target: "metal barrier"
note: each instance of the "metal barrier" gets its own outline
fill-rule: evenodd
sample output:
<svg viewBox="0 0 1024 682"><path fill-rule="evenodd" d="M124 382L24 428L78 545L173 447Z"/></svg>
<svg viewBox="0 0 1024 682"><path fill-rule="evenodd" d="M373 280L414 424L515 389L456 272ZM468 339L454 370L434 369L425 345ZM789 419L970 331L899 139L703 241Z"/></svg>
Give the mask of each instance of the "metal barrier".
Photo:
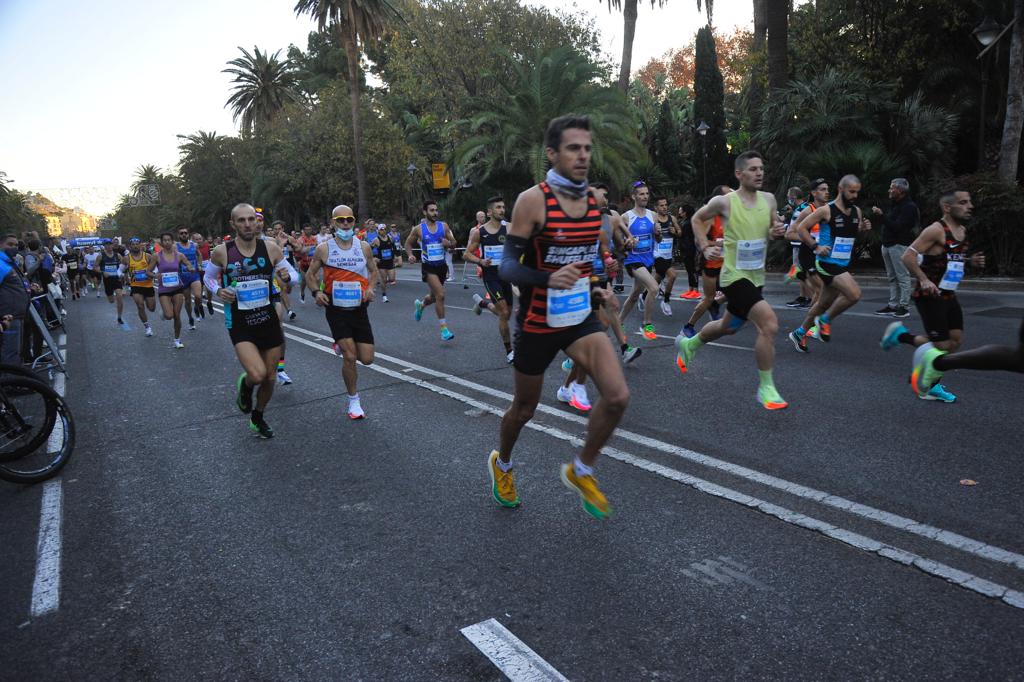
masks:
<svg viewBox="0 0 1024 682"><path fill-rule="evenodd" d="M59 371L67 377L68 375L59 347L49 330L59 327L66 332L64 328L62 316L52 296L47 293L32 298L28 310L29 314L42 337L46 348L38 357L33 358L31 365L34 371L41 366ZM35 302L45 298L55 315L56 324L52 325L44 320L37 309Z"/></svg>

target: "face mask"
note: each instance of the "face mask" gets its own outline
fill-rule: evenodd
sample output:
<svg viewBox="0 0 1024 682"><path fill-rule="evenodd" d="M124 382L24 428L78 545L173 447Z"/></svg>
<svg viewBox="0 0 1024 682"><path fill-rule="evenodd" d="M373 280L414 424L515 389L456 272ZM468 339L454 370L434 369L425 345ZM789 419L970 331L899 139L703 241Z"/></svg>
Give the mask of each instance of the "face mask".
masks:
<svg viewBox="0 0 1024 682"><path fill-rule="evenodd" d="M354 228L338 228L335 232L338 238L342 239L343 241L347 241L353 238L355 232Z"/></svg>

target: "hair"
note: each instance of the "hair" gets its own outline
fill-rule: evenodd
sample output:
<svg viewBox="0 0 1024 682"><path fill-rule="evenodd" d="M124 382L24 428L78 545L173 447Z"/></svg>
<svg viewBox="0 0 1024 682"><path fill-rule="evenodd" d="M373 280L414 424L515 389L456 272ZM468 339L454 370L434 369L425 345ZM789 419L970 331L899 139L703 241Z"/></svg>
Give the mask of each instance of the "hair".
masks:
<svg viewBox="0 0 1024 682"><path fill-rule="evenodd" d="M679 206L686 214L688 218L692 216L694 212L694 208L692 205L684 203Z"/></svg>
<svg viewBox="0 0 1024 682"><path fill-rule="evenodd" d="M823 178L816 178L809 183L808 190L810 192L816 191L822 184L827 184L827 181Z"/></svg>
<svg viewBox="0 0 1024 682"><path fill-rule="evenodd" d="M591 183L589 188L596 190L603 190L607 192L610 191L607 184L602 182L598 182L596 183Z"/></svg>
<svg viewBox="0 0 1024 682"><path fill-rule="evenodd" d="M794 186L789 188L787 192L787 197L791 196L796 199L804 199L806 195L804 191L800 186Z"/></svg>
<svg viewBox="0 0 1024 682"><path fill-rule="evenodd" d="M591 125L589 117L572 114L559 117L550 121L545 134L545 146L556 151L560 148L564 131L568 129L578 129L587 131L591 131Z"/></svg>
<svg viewBox="0 0 1024 682"><path fill-rule="evenodd" d="M159 238L162 241L165 236L169 237L173 242L174 236L171 232L165 231L160 233Z"/></svg>
<svg viewBox="0 0 1024 682"><path fill-rule="evenodd" d="M646 182L642 181L638 181L631 186L630 193L631 196L635 196L641 188L648 188L649 191L649 187Z"/></svg>
<svg viewBox="0 0 1024 682"><path fill-rule="evenodd" d="M271 227L275 227L279 225L284 226L282 227L286 226L286 225L285 221L281 220L276 220L272 222Z"/></svg>
<svg viewBox="0 0 1024 682"><path fill-rule="evenodd" d="M254 210L255 211L254 207L250 204L244 202L236 204L231 210L230 215L232 221L236 211L240 208L246 207Z"/></svg>
<svg viewBox="0 0 1024 682"><path fill-rule="evenodd" d="M2 241L5 241L11 238L13 238L17 240L20 240L19 236L15 233L9 232L2 235Z"/></svg>
<svg viewBox="0 0 1024 682"><path fill-rule="evenodd" d="M487 199L486 202L487 207L490 208L497 203L504 203L504 199L500 195L496 195Z"/></svg>
<svg viewBox="0 0 1024 682"><path fill-rule="evenodd" d="M653 202L656 206L659 202L664 201L668 204L668 198L665 196L661 195L661 196L654 197Z"/></svg>
<svg viewBox="0 0 1024 682"><path fill-rule="evenodd" d="M851 174L847 174L842 177L837 185L841 189L846 187L852 184L862 184L859 178L855 175Z"/></svg>
<svg viewBox="0 0 1024 682"><path fill-rule="evenodd" d="M428 207L432 205L437 205L437 202L433 200L426 200L422 205L422 210L424 213L426 212Z"/></svg>
<svg viewBox="0 0 1024 682"><path fill-rule="evenodd" d="M747 162L754 159L763 160L761 153L755 150L749 150L742 153L735 159L734 166L735 170L740 171L746 170Z"/></svg>
<svg viewBox="0 0 1024 682"><path fill-rule="evenodd" d="M968 191L956 186L952 186L942 191L939 198L939 205L952 205L956 203L956 194L960 192L965 192Z"/></svg>
<svg viewBox="0 0 1024 682"><path fill-rule="evenodd" d="M895 178L891 181L891 185L900 190L904 193L908 195L910 187L908 180L904 178Z"/></svg>

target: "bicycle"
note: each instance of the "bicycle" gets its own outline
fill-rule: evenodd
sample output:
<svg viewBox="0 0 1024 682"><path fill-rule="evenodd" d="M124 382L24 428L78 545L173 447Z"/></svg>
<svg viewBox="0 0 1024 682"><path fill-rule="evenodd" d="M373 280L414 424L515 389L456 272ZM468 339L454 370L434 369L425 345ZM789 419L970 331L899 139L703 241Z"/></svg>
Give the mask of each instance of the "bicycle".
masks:
<svg viewBox="0 0 1024 682"><path fill-rule="evenodd" d="M0 364L0 479L25 484L42 482L56 476L68 462L74 449L75 429L72 414L64 398L32 372L20 366Z"/></svg>

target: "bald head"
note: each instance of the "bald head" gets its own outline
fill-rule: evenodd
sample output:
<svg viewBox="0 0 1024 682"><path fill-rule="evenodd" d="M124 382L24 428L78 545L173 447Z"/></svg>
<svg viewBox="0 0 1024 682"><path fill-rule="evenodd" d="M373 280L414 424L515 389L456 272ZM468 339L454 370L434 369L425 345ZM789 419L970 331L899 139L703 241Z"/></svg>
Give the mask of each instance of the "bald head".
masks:
<svg viewBox="0 0 1024 682"><path fill-rule="evenodd" d="M841 189L855 185L859 188L862 184L858 177L852 174L848 174L843 176L839 182L838 187Z"/></svg>
<svg viewBox="0 0 1024 682"><path fill-rule="evenodd" d="M232 221L242 212L247 212L251 213L255 217L256 212L254 207L250 204L246 203L239 203L234 206L231 211L230 215Z"/></svg>

